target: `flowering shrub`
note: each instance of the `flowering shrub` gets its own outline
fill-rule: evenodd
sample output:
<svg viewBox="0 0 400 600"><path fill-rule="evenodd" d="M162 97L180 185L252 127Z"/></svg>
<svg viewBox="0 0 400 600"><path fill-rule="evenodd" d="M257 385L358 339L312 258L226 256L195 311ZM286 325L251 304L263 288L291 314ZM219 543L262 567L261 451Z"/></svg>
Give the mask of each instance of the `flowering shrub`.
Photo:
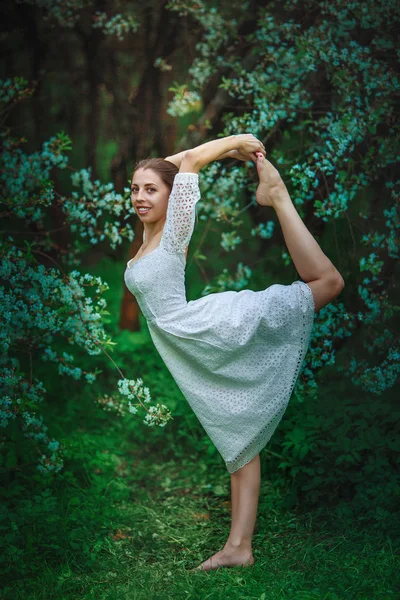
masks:
<svg viewBox="0 0 400 600"><path fill-rule="evenodd" d="M44 473L57 472L63 467L63 449L57 441L49 436L40 411L40 405L46 393L43 383L34 376L35 361L41 360L55 365L54 373L93 383L100 370L85 371L74 364L75 356L72 349L94 356L114 346L103 327L107 304L102 294L110 288L107 283L88 273L83 274L75 267L67 273L51 255L55 245L49 226L48 209L55 204L62 210L65 224L75 236L63 260L63 266L78 266L83 250L104 240L114 249L125 239L132 240L135 234L129 224L121 225L118 219L122 214L133 214L128 187L122 195L115 192L113 185L91 180L90 169L72 170L71 181L76 190L68 197L59 194L51 177L52 169L66 169L71 141L63 132L43 143L42 148L30 155L23 151L23 140L15 140L5 131L1 132L2 150L0 163L1 214L4 225L10 225L0 242L0 314L2 325L0 332L1 395L0 404L0 426L6 430L15 421L26 438L30 439L38 454L37 468ZM151 402L150 392L141 379L127 381L119 369L121 379L117 382L119 395L98 400L100 405L119 414L137 414L139 405L146 414L143 422L148 426L164 425L172 416L165 405L146 406ZM0 82L0 101L2 110L7 111L13 104L32 95L26 81L20 78ZM61 339L71 344L71 352L58 352L57 343ZM33 223L38 235L25 239L24 233ZM40 262L41 258L49 259L55 266L47 267Z"/></svg>
<svg viewBox="0 0 400 600"><path fill-rule="evenodd" d="M180 86L176 85L169 88L169 90L175 92L174 98L170 102L167 111L171 116L182 116L193 111L201 109L201 96L196 92L187 90L186 85Z"/></svg>
<svg viewBox="0 0 400 600"><path fill-rule="evenodd" d="M395 327L389 325L399 311L393 281L399 255L399 224L400 218L399 181L394 175L394 167L399 161L399 122L396 118L396 100L400 87L398 71L400 54L395 34L400 18L399 4L393 0L383 3L372 0L347 2L338 0L269 2L253 15L247 2L233 2L229 8L210 8L205 1L170 0L167 7L183 16L190 15L205 31L196 47L197 53L189 71L191 79L184 89L203 96L217 65L223 74L219 85L240 108L234 112L225 110L221 117L225 127L221 135L252 133L270 147L270 158L277 163L301 216L311 212L317 220L333 229L337 251L340 251L336 228L337 221L349 240L349 256L341 254L343 265L337 265L347 285L342 295L316 314L310 347L294 392L317 393L315 374L322 367L335 364L337 351L345 339L359 334L368 353L372 338L381 340L370 359L345 355L337 368L350 376L352 383L363 390L378 394L395 385L399 374L399 338ZM243 166L227 171L221 164L215 163L206 170L201 219L223 219L231 224L233 230L222 235L221 246L227 251L237 248L242 241L237 200L241 186L233 183L239 178L251 193L254 189ZM203 293L240 288L248 282L247 277L231 276L224 272L204 288ZM271 239L275 229L269 220L267 227L259 225L250 234ZM238 35L238 22L253 18L258 23L246 33ZM281 257L285 266L292 262L285 250ZM378 196L366 204L364 199L367 192ZM175 115L179 104L174 97L171 102ZM247 48L245 59L238 46Z"/></svg>
<svg viewBox="0 0 400 600"><path fill-rule="evenodd" d="M42 10L42 16L43 20L48 22L51 27L61 27L69 29L73 29L79 22L82 17L83 12L89 12L92 18L92 25L93 29L100 29L106 36L115 36L119 40L123 40L126 35L132 32L136 32L140 24L135 17L131 15L118 13L112 16L102 11L96 10L97 6L93 0L15 0L19 3L30 4Z"/></svg>

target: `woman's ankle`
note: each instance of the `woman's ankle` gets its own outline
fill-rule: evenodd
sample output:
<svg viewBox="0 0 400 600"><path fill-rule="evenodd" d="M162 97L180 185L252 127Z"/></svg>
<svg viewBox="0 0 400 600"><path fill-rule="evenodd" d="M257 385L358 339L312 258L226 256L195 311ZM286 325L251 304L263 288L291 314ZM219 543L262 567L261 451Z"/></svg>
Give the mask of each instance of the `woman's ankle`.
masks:
<svg viewBox="0 0 400 600"><path fill-rule="evenodd" d="M224 549L229 549L236 550L241 549L249 551L251 554L252 550L252 544L251 539L246 539L228 538L228 539L225 544Z"/></svg>

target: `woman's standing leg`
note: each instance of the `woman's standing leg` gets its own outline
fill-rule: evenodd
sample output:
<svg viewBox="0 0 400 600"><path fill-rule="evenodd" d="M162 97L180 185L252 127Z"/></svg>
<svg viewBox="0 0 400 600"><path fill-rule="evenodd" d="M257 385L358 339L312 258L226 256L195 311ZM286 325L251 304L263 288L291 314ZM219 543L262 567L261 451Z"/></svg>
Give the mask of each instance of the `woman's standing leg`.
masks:
<svg viewBox="0 0 400 600"><path fill-rule="evenodd" d="M230 533L223 549L197 567L202 570L212 570L222 567L231 567L239 565L249 566L255 563L252 553L252 537L256 520L260 486L260 458L258 453L250 462L231 474L232 523Z"/></svg>
<svg viewBox="0 0 400 600"><path fill-rule="evenodd" d="M251 461L231 475L232 503L232 518L230 534L224 548L232 548L241 547L248 550L251 555L252 547L252 537L254 530L256 520L260 487L260 457L258 453Z"/></svg>

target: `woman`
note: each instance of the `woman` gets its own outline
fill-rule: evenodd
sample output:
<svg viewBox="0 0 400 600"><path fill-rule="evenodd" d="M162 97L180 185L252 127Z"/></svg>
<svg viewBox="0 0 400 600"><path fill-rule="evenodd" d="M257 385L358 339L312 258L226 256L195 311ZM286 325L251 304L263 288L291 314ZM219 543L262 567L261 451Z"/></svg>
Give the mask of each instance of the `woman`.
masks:
<svg viewBox="0 0 400 600"><path fill-rule="evenodd" d="M174 379L223 458L231 476L232 516L231 530L224 547L196 568L203 570L254 564L252 545L260 485L260 452L273 434L285 411L308 348L315 312L336 298L344 287L343 278L321 249L301 219L278 172L266 158L263 144L251 134L240 134L215 140L164 159L147 159L138 163L132 177L132 204L144 226L143 243L135 257L128 262L124 276L127 287L135 296L146 319L153 342ZM244 290L216 293L187 302L185 291L185 259L195 220L195 204L200 199L199 170L212 161L232 157L255 163L260 178L255 198L260 205L273 207L277 214L288 250L302 280L288 285L274 284L261 291Z"/></svg>

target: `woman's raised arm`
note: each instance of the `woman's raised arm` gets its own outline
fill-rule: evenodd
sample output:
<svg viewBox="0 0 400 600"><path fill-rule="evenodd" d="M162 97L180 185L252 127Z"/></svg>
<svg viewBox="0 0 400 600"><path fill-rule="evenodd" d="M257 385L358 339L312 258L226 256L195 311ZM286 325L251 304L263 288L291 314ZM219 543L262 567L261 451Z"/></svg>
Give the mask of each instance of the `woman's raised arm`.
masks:
<svg viewBox="0 0 400 600"><path fill-rule="evenodd" d="M250 160L256 161L255 152L260 151L265 157L265 150L263 144L251 134L241 134L224 137L220 139L207 142L196 147L164 158L173 163L182 171L187 170L197 172L204 166L210 162L227 158L234 158L245 161ZM186 164L181 168L184 158Z"/></svg>
<svg viewBox="0 0 400 600"><path fill-rule="evenodd" d="M167 160L172 163L176 165L179 169L181 165L184 156L187 151L188 150L186 150L167 157L163 160ZM240 158L237 154L237 150L232 150L222 154L215 159L213 160L221 160L225 158Z"/></svg>
<svg viewBox="0 0 400 600"><path fill-rule="evenodd" d="M265 149L262 143L253 134L241 134L237 135L233 135L207 142L185 152L180 167L180 171L189 171L198 173L202 167L215 160L236 154L236 158L241 157L241 159L253 160L255 157L255 152L260 151L265 157ZM235 151L239 151L237 155Z"/></svg>

